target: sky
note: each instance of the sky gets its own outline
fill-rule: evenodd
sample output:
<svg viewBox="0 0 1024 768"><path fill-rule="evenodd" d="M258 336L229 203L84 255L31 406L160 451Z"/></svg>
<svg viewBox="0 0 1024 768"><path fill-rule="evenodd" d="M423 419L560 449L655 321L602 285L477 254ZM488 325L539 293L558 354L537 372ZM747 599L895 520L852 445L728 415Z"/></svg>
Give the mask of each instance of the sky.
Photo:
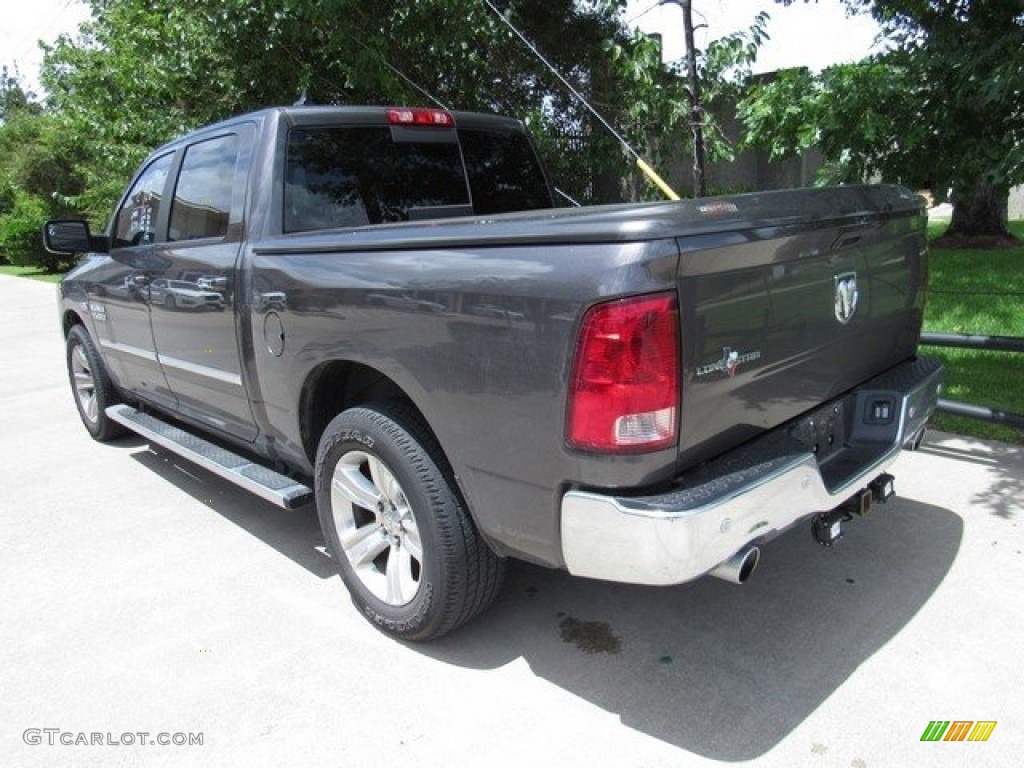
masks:
<svg viewBox="0 0 1024 768"><path fill-rule="evenodd" d="M696 32L696 46L702 49L708 41L749 27L757 11L767 10L771 17L768 27L769 40L761 50L754 72L762 72L797 66L806 66L816 71L833 63L859 60L869 52L877 30L873 21L865 17L848 18L839 0L821 0L809 3L798 2L786 8L768 0L694 0L695 23L708 25ZM81 0L3 0L3 24L0 28L0 63L12 68L16 64L26 86L38 92L38 69L42 56L37 43L40 38L50 43L63 33L73 34L80 23L89 17L88 5ZM630 0L625 17L646 32L661 32L665 58L670 61L680 59L684 53L681 9L677 4L658 5L658 0Z"/></svg>
<svg viewBox="0 0 1024 768"><path fill-rule="evenodd" d="M13 71L15 64L22 77L24 85L34 91L38 91L38 70L43 55L36 42L41 39L51 43L62 33L73 34L80 23L90 17L88 5L80 0L2 0L3 8L0 30L0 65L5 65Z"/></svg>
<svg viewBox="0 0 1024 768"><path fill-rule="evenodd" d="M694 24L707 26L695 31L695 48L704 49L709 41L750 27L756 14L766 10L770 16L767 31L770 39L760 49L753 71L757 73L802 66L818 71L833 64L857 61L869 54L878 31L876 23L868 16L847 17L844 4L836 0L819 0L815 2L796 2L787 7L768 0L693 0ZM676 61L684 55L682 11L678 3L661 4L656 0L629 0L626 19L646 33L662 34L663 60Z"/></svg>

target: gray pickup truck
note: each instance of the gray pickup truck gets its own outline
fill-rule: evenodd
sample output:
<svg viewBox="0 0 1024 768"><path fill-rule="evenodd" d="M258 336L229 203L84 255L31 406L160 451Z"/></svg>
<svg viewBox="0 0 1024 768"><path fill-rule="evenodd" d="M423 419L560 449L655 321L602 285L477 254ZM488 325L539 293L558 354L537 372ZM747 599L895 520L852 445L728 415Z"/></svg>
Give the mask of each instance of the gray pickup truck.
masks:
<svg viewBox="0 0 1024 768"><path fill-rule="evenodd" d="M506 557L519 558L586 577L652 585L678 584L709 574L740 583L750 575L766 542L802 520L826 546L841 536L843 523L894 493L888 468L903 448L918 446L940 390L942 366L916 354L928 278L923 202L903 188L880 186L796 190L664 203L556 209L551 184L520 121L419 108L269 108L199 130L154 151L132 180L103 235L92 235L85 221L47 221L43 239L54 252L85 254L60 285L60 308L71 386L83 423L98 441L132 431L287 509L315 500L329 552L358 609L381 630L414 641L437 637L463 624L490 605L500 587Z"/></svg>

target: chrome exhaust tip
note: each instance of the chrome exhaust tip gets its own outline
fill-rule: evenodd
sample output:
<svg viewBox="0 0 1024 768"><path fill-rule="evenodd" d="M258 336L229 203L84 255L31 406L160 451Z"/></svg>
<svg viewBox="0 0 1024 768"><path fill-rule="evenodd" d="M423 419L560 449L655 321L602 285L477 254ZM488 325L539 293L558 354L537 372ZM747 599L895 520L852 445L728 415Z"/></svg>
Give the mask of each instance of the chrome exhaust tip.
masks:
<svg viewBox="0 0 1024 768"><path fill-rule="evenodd" d="M709 571L709 575L736 584L741 584L745 583L757 566L760 558L760 549L755 546L748 546L738 552L730 558Z"/></svg>

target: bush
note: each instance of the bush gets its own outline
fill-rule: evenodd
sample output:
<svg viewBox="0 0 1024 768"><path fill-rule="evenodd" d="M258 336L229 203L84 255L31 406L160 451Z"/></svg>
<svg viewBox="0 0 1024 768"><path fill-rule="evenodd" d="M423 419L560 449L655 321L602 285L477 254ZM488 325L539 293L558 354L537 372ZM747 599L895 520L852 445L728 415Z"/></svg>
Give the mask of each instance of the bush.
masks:
<svg viewBox="0 0 1024 768"><path fill-rule="evenodd" d="M68 266L66 258L49 253L44 248L42 242L42 225L50 213L48 205L38 197L19 190L8 190L6 195L0 195L10 202L8 210L0 214L0 255L8 262L17 266L39 267L49 273L59 272Z"/></svg>

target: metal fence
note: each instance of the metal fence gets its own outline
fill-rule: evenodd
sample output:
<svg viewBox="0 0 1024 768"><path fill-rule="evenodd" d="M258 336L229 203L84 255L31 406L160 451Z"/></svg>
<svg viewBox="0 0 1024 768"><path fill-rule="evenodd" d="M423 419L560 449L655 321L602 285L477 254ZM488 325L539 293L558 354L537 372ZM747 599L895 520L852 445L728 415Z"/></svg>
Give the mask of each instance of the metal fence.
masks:
<svg viewBox="0 0 1024 768"><path fill-rule="evenodd" d="M934 332L924 332L921 337L921 344L929 346L950 347L1012 353L1024 353L1024 338L1014 337L958 334ZM940 398L936 408L940 412L998 423L1024 429L1024 415L995 409L985 406Z"/></svg>

